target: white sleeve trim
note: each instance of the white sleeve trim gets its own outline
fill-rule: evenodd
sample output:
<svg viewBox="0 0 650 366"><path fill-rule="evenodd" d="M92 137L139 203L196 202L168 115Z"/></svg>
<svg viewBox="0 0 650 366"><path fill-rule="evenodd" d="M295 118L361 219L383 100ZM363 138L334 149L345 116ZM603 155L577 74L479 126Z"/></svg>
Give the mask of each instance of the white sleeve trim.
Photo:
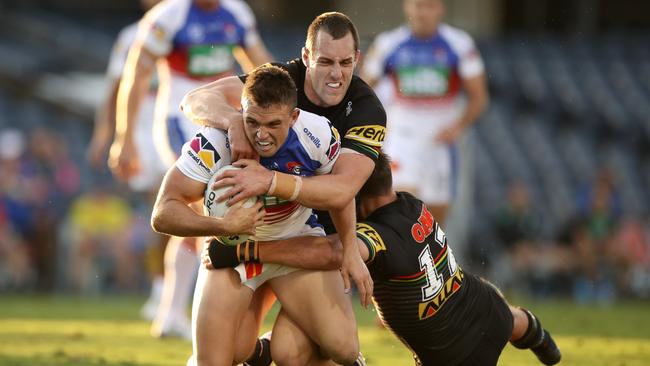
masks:
<svg viewBox="0 0 650 366"><path fill-rule="evenodd" d="M484 73L484 64L479 52L471 36L464 31L446 24L442 24L439 28L441 34L449 43L452 48L457 54L459 58L459 73L463 79L468 79Z"/></svg>
<svg viewBox="0 0 650 366"><path fill-rule="evenodd" d="M387 32L380 33L376 38L365 57L363 62L364 74L372 79L379 80L383 77L385 73L386 61L392 51L393 52L397 46L408 38L410 33L407 26L402 26Z"/></svg>
<svg viewBox="0 0 650 366"><path fill-rule="evenodd" d="M143 42L144 48L153 54L160 57L165 56L171 52L173 46L172 42L175 35L182 26L188 14L192 0L164 0L146 13L142 21L142 25L138 37Z"/></svg>
<svg viewBox="0 0 650 366"><path fill-rule="evenodd" d="M240 0L222 0L221 5L232 13L240 24L244 27L245 31L244 40L244 47L250 47L256 45L261 42L261 38L257 30L255 16L248 4Z"/></svg>

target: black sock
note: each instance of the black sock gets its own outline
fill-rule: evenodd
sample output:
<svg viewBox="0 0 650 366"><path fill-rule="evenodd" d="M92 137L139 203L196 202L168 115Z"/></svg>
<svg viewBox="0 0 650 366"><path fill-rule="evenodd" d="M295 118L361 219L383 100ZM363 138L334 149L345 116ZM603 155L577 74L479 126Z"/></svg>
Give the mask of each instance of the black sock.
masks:
<svg viewBox="0 0 650 366"><path fill-rule="evenodd" d="M253 354L243 365L250 366L266 366L270 365L272 361L271 354L270 344L270 340L266 338L258 338Z"/></svg>
<svg viewBox="0 0 650 366"><path fill-rule="evenodd" d="M542 363L546 365L553 365L559 362L561 358L561 353L549 332L542 327L540 322L533 313L523 308L519 308L525 312L529 320L529 324L525 333L520 339L510 342L516 347L522 349L531 349L533 352Z"/></svg>
<svg viewBox="0 0 650 366"><path fill-rule="evenodd" d="M516 348L525 349L531 348L537 346L542 342L543 338L543 329L538 319L529 310L522 308L518 308L525 313L528 318L529 322L528 326L524 335L520 338L516 340L511 342Z"/></svg>

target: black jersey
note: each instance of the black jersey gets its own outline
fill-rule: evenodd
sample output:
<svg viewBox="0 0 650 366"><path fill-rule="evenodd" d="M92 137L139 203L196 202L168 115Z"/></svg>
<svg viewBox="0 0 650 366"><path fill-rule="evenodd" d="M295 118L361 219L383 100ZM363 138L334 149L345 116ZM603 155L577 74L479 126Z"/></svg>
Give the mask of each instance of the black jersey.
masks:
<svg viewBox="0 0 650 366"><path fill-rule="evenodd" d="M494 311L487 286L479 279L462 271L456 261L443 231L421 201L406 192L399 192L395 201L376 210L367 219L357 224L357 235L368 247L370 254L367 264L374 281L374 301L380 315L388 327L417 355L424 365L451 365L464 359L474 348L487 328Z"/></svg>
<svg viewBox="0 0 650 366"><path fill-rule="evenodd" d="M357 76L353 76L351 83L343 99L339 104L329 107L320 107L311 102L307 97L304 89L306 68L301 59L297 58L286 63L271 63L288 71L297 87L297 104L298 108L326 117L339 132L341 136L342 148L349 148L376 160L381 149L385 135L386 119L386 114L380 101L370 86ZM315 210L327 234L336 232L328 212ZM239 78L245 82L245 74Z"/></svg>

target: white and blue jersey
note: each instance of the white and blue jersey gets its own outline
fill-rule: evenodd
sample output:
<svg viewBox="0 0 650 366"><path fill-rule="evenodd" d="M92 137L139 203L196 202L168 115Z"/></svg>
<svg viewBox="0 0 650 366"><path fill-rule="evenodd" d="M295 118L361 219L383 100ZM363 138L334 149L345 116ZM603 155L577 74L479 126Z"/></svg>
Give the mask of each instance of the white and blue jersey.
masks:
<svg viewBox="0 0 650 366"><path fill-rule="evenodd" d="M179 111L180 102L186 93L206 83L226 76L235 75L239 70L233 53L236 48L248 48L261 42L255 23L254 14L243 0L221 0L217 8L210 10L201 9L194 0L163 0L146 14L141 23L138 37L145 50L158 57L164 58L166 62L159 65L161 85L156 107L156 120L165 121L170 147L177 155L183 143L190 139L198 128Z"/></svg>
<svg viewBox="0 0 650 366"><path fill-rule="evenodd" d="M380 34L373 43L372 50L366 58L364 66L364 73L373 79L380 80L385 77L389 79L392 85L393 98L399 99L395 103L414 102L421 106L435 102L451 102L460 95L462 88L462 80L482 74L484 69L483 63L471 37L463 31L443 23L432 37L424 38L416 38L408 26L403 26L391 31Z"/></svg>
<svg viewBox="0 0 650 366"><path fill-rule="evenodd" d="M288 137L274 156L261 159L261 164L269 169L293 175L308 176L327 174L331 171L340 151L340 138L337 131L326 118L301 110L298 118L288 133ZM183 146L182 153L176 163L179 170L188 177L206 184L214 173L220 168L231 163L230 153L227 138L224 131L204 126L194 138ZM265 224L257 228L255 239L264 241L284 239L304 234L305 224L314 229L312 234L325 235L322 228L317 222L316 217L312 210L294 201L288 201L272 197L264 197L266 215L264 220Z"/></svg>
<svg viewBox="0 0 650 366"><path fill-rule="evenodd" d="M447 204L453 196L456 184L457 155L455 146L436 143L436 137L443 130L459 120L466 108L465 99L462 92L463 80L480 76L484 71L484 65L471 37L464 31L442 23L431 37L417 38L406 25L378 35L364 62L364 75L379 82L376 91L384 103L388 119L386 138L383 149L392 158L393 180L395 186L415 194L428 204Z"/></svg>

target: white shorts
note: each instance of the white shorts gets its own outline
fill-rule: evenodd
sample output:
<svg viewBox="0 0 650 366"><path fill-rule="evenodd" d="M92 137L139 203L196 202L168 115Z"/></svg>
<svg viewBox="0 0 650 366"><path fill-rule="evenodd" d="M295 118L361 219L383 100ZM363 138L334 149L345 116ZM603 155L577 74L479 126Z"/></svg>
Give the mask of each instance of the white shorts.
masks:
<svg viewBox="0 0 650 366"><path fill-rule="evenodd" d="M277 277L283 276L298 270L299 268L276 264L250 263L240 263L235 269L239 274L242 284L250 288L254 291L267 281ZM305 224L300 233L290 236L292 237L305 236L324 236L325 234L322 227L312 227Z"/></svg>
<svg viewBox="0 0 650 366"><path fill-rule="evenodd" d="M435 136L444 128L455 122L462 110L458 108L447 108L434 112L430 110L418 109L414 107L394 106L387 108L388 122L386 138L383 148L384 152L390 156L392 163L393 184L396 189L410 191L428 204L447 204L452 200L457 182L458 160L456 145L439 144L435 142Z"/></svg>
<svg viewBox="0 0 650 366"><path fill-rule="evenodd" d="M157 190L167 169L167 166L156 150L153 133L154 113L155 96L147 94L140 108L139 117L135 132L135 142L138 156L140 160L140 172L136 175L129 179L129 185L131 189L137 192L146 192L155 189Z"/></svg>

